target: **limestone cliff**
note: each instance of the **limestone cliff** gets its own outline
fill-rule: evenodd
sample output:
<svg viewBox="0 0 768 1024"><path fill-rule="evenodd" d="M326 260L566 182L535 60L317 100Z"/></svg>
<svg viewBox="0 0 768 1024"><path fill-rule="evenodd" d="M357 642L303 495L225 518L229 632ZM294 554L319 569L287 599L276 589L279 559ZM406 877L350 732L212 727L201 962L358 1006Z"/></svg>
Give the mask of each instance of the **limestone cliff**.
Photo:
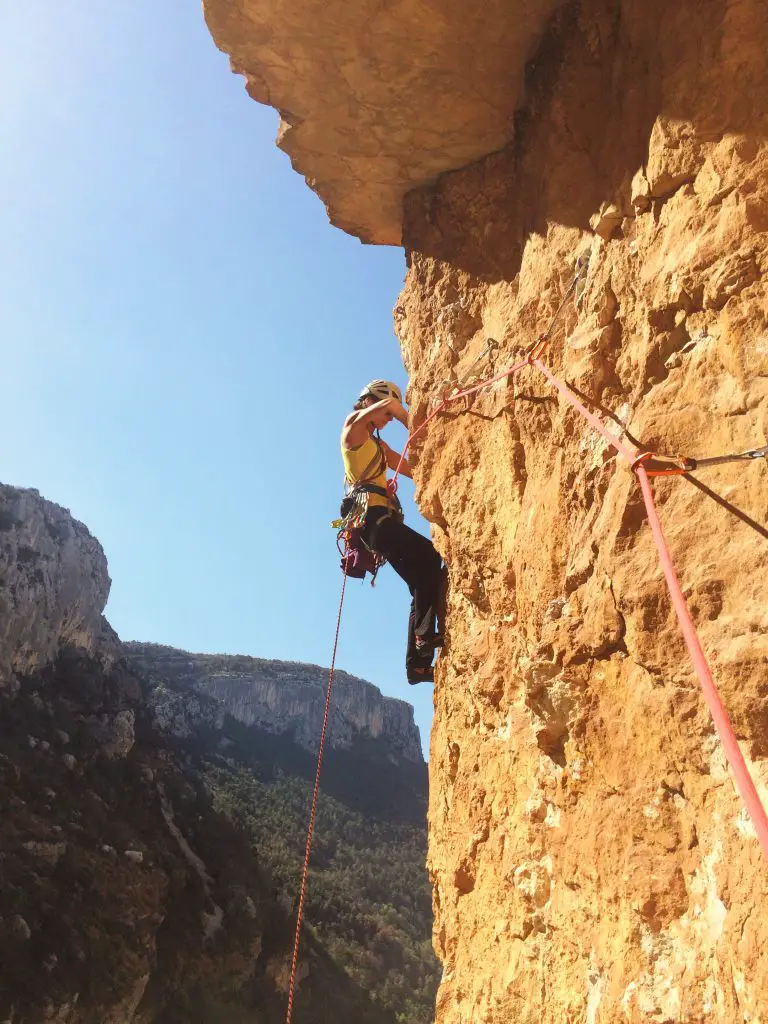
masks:
<svg viewBox="0 0 768 1024"><path fill-rule="evenodd" d="M73 519L65 509L40 499L38 491L16 489L0 483L0 532L2 539L0 550L0 690L15 692L18 688L17 678L53 662L60 649L70 644L92 653L105 629L101 614L108 596L110 584L104 553L84 525Z"/></svg>
<svg viewBox="0 0 768 1024"><path fill-rule="evenodd" d="M246 725L254 725L279 735L288 735L311 752L317 751L323 716L327 669L308 664L246 657L192 654L156 644L131 643L126 646L132 658L154 677L175 683L175 691L155 691L152 698L156 716L167 720L170 731L189 728L176 720L180 713L186 715L190 709L188 700L177 700L176 694L198 693L212 697L220 710ZM334 699L329 722L328 744L336 748L348 748L359 736L381 741L392 756L423 763L418 727L414 723L412 706L403 701L386 697L372 684L339 670L334 676Z"/></svg>
<svg viewBox="0 0 768 1024"><path fill-rule="evenodd" d="M0 804L4 807L0 824L0 1019L25 1024L46 1020L83 1024L119 1024L160 1019L189 984L208 972L221 979L223 989L246 983L260 955L269 901L249 849L216 817L201 786L185 776L171 750L153 732L140 680L127 664L119 641L102 616L109 589L106 558L96 539L63 508L41 498L37 492L0 485ZM228 857L234 861L232 871L221 872Z"/></svg>
<svg viewBox="0 0 768 1024"><path fill-rule="evenodd" d="M430 765L430 868L434 885L435 945L445 968L436 1011L438 1024L638 1024L642 1021L768 1022L768 870L731 781L667 597L635 481L606 444L531 369L437 418L413 452L418 501L450 566L448 643L438 665ZM464 81L484 80L475 111L488 99L506 111L508 146L488 130L486 156L458 170L450 157L434 168L434 181L407 191L402 208L402 238L410 269L394 318L407 370L414 423L452 382L463 377L492 336L500 345L473 373L499 371L542 333L572 277L576 256L590 252L589 272L579 301L568 305L546 358L617 434L655 451L703 457L760 447L768 441L768 4L762 0L585 0L561 5L537 35L521 15L531 4L483 5L483 29L508 48L506 72L483 79L473 38L466 37ZM661 518L708 658L763 798L768 797L768 616L766 609L768 486L764 461L720 466L655 484ZM369 93L388 69L366 24L302 20L296 3L294 33L310 39L315 52L359 52L363 114L347 109L357 127L400 116L399 97ZM360 200L359 175L346 159L355 133L324 135L316 115L317 145L297 162L334 210L338 193ZM447 52L445 25L467 31L456 6L445 0L424 7L424 28L407 49L409 62L439 67ZM299 96L307 67L278 28L267 36L275 54L234 63L270 85L291 79ZM253 27L273 15L268 0L208 1L209 12L240 9ZM429 133L413 119L416 142L399 136L398 166L416 166ZM434 114L443 132L459 130L468 112L448 107ZM372 207L336 223L373 224L380 213ZM384 154L365 166L373 182L390 163ZM520 98L506 86L515 75L525 80ZM337 156L332 187L321 176ZM321 107L323 81L312 80Z"/></svg>

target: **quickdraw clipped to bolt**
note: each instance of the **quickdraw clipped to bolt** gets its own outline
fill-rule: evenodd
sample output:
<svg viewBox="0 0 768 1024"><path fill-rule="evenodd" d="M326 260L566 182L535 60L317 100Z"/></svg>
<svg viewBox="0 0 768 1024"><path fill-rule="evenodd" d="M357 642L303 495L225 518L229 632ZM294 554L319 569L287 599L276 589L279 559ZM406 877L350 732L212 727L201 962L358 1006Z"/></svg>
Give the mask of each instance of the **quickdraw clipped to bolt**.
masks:
<svg viewBox="0 0 768 1024"><path fill-rule="evenodd" d="M636 471L638 464L650 463L645 466L648 476L668 476L683 475L708 466L721 465L743 461L751 461L763 458L768 459L768 445L761 448L753 449L745 452L697 459L692 457L680 456L676 457L661 455L648 451L640 453L631 464L632 471Z"/></svg>
<svg viewBox="0 0 768 1024"><path fill-rule="evenodd" d="M589 267L590 255L588 249L577 259L576 267L575 288L576 286L575 299L576 308L580 308L586 287L586 280Z"/></svg>
<svg viewBox="0 0 768 1024"><path fill-rule="evenodd" d="M525 353L526 362L530 365L532 365L535 359L539 358L545 351L549 345L548 337L545 335L532 344Z"/></svg>
<svg viewBox="0 0 768 1024"><path fill-rule="evenodd" d="M763 458L768 459L768 444L760 448L754 449L741 453L698 459L689 458L686 460L689 465L689 471L702 467L725 464L734 462L755 460Z"/></svg>
<svg viewBox="0 0 768 1024"><path fill-rule="evenodd" d="M584 284L589 267L590 254L586 250L577 260L573 279L563 296L544 333L524 354L525 358L529 365L543 354L549 344L550 335L568 300L580 284ZM577 297L577 302L583 292L583 287Z"/></svg>
<svg viewBox="0 0 768 1024"><path fill-rule="evenodd" d="M693 468L690 464L691 460L681 457L676 458L668 456L659 455L654 452L646 451L641 453L630 463L631 471L636 472L639 466L643 465L648 476L672 476L683 475Z"/></svg>
<svg viewBox="0 0 768 1024"><path fill-rule="evenodd" d="M433 405L441 408L448 402L453 400L462 391L469 386L477 383L481 379L476 376L472 376L472 372L479 363L486 357L491 357L500 344L494 338L488 337L484 348L472 362L463 376L457 380L453 381L443 379L438 384L437 390L438 394L432 400Z"/></svg>
<svg viewBox="0 0 768 1024"><path fill-rule="evenodd" d="M476 366L485 358L491 356L494 350L498 348L498 343L493 337L487 337L485 347L469 366L464 376L457 381L453 393L460 391L468 385L471 381L471 375Z"/></svg>

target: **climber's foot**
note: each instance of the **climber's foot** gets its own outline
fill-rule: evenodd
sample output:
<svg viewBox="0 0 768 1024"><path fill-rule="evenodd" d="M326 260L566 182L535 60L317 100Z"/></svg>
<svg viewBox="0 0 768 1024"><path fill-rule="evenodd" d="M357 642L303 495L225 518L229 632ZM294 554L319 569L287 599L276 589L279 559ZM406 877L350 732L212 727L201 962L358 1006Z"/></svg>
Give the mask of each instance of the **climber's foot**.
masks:
<svg viewBox="0 0 768 1024"><path fill-rule="evenodd" d="M423 668L410 668L407 672L407 680L409 684L414 685L423 682L434 682L434 670L431 665Z"/></svg>
<svg viewBox="0 0 768 1024"><path fill-rule="evenodd" d="M420 656L425 656L427 653L431 655L437 648L441 648L444 643L444 636L440 633L431 632L422 636L416 635L415 640L416 649Z"/></svg>

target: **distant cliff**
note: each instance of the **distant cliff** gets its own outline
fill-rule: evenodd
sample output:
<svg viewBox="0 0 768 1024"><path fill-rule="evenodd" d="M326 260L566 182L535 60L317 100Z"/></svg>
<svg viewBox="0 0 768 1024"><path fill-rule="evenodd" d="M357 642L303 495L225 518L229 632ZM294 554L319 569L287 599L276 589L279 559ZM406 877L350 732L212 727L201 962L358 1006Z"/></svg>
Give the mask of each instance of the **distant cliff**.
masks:
<svg viewBox="0 0 768 1024"><path fill-rule="evenodd" d="M287 735L306 749L316 751L322 723L328 670L315 665L241 656L194 654L157 644L129 643L124 646L134 662L140 665L154 683L169 682L174 689L157 688L152 699L157 719L167 731L187 735L191 726L189 717L203 716L213 725L217 706L182 700L179 691L193 691L196 695L214 698L220 709L245 725L258 727L277 735ZM413 708L403 701L383 696L373 684L338 670L334 677L334 697L330 716L329 743L336 749L346 749L358 738L381 740L393 756L421 763L423 759L419 731L413 720Z"/></svg>
<svg viewBox="0 0 768 1024"><path fill-rule="evenodd" d="M103 550L84 525L73 518L66 509L44 500L35 489L21 489L0 484L0 691L18 692L18 677L28 674L54 661L60 650L69 645L90 653L95 650L108 627L102 617L111 583Z"/></svg>

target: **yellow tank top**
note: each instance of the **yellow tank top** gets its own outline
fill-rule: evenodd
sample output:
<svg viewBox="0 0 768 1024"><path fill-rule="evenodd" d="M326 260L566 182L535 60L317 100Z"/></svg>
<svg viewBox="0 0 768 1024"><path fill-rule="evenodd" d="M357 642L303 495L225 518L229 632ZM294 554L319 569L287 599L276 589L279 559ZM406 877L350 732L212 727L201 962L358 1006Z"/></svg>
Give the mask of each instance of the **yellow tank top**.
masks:
<svg viewBox="0 0 768 1024"><path fill-rule="evenodd" d="M346 478L350 486L360 482L365 482L386 489L387 481L387 463L384 448L371 436L360 445L353 449L345 449L342 442L341 448ZM367 495L368 507L388 507L388 501L385 497L372 493Z"/></svg>

